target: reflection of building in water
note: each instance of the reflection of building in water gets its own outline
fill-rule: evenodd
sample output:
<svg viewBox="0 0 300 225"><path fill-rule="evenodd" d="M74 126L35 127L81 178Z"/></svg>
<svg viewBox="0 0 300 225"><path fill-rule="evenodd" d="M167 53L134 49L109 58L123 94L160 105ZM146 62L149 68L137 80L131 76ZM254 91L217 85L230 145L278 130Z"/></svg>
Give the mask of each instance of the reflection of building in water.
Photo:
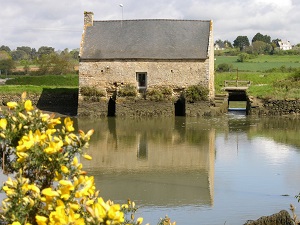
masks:
<svg viewBox="0 0 300 225"><path fill-rule="evenodd" d="M184 125L180 128L174 128L174 119L164 119L163 121L151 120L130 121L124 120L117 120L114 133L108 129L109 125L102 122L100 131L96 129L95 133L98 139L92 139L88 153L93 157L93 161L82 160L84 168L88 170L95 176L97 185L104 197L106 196L116 200L123 200L129 198L140 200L142 204L164 205L168 204L177 205L187 205L191 204L208 205L213 205L214 173L215 147L214 148L215 133L213 129L204 129L198 124L187 124L184 120Z"/></svg>

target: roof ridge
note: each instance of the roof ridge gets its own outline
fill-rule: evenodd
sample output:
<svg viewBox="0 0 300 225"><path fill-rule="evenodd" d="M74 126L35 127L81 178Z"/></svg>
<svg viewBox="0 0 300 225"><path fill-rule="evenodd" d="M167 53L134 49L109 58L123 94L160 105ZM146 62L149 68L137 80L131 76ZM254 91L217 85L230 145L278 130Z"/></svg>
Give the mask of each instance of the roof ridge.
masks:
<svg viewBox="0 0 300 225"><path fill-rule="evenodd" d="M209 22L213 20L205 20L189 19L127 19L125 20L95 20L92 22L116 22L133 21L190 21L205 22Z"/></svg>

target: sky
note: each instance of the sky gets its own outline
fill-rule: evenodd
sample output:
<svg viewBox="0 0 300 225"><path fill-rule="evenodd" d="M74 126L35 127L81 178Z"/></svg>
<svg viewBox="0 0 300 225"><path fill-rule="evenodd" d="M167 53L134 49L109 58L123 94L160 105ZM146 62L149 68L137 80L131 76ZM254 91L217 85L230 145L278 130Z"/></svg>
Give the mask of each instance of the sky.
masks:
<svg viewBox="0 0 300 225"><path fill-rule="evenodd" d="M83 17L84 11L89 11L94 12L94 20L167 19L178 19L213 20L214 28L214 39L228 40L232 42L239 36L247 36L250 42L256 33L271 36L272 40L278 38L296 44L300 43L300 0L0 0L0 46L4 45L9 47L13 50L21 46L28 46L37 49L42 46L54 47L55 50L74 49L79 48L80 44L83 27Z"/></svg>

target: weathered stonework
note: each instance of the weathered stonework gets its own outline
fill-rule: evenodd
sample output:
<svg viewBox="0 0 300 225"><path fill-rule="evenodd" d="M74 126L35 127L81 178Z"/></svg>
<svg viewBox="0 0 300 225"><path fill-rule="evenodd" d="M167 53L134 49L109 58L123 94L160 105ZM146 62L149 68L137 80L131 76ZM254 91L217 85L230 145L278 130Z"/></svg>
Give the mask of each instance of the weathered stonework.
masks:
<svg viewBox="0 0 300 225"><path fill-rule="evenodd" d="M201 85L208 88L209 92L208 96L209 100L213 100L215 95L214 84L214 55L213 22L210 20L205 21L197 20L140 20L116 21L93 21L93 12L84 12L84 26L80 51L79 78L79 114L81 114L81 109L87 107L91 109L92 104L86 104L86 99L83 92L81 92L82 87L89 87L104 90L106 98L115 101L115 115L132 114L135 108L140 113L133 113L134 115L139 114L163 115L168 114L174 114L174 102L181 98L186 88L193 85ZM141 92L152 89L164 87L172 90L172 99L168 104L172 106L170 110L165 108L160 102L134 101L126 100L126 105L119 99L117 94L120 88L125 85L129 85L134 87ZM153 105L156 111L139 109L142 104ZM120 113L121 107L123 112L130 108L130 112Z"/></svg>
<svg viewBox="0 0 300 225"><path fill-rule="evenodd" d="M277 100L268 100L252 99L250 113L250 115L267 116L300 116L300 100L295 99Z"/></svg>
<svg viewBox="0 0 300 225"><path fill-rule="evenodd" d="M116 104L116 116L119 117L169 117L174 115L174 105L172 102L168 101L161 101L157 102L146 100L130 100L119 98Z"/></svg>
<svg viewBox="0 0 300 225"><path fill-rule="evenodd" d="M193 60L189 61L183 60L158 60L145 61L139 60L116 60L112 61L85 62L85 61L80 62L79 86L81 87L85 86L100 87L107 89L108 91L113 89L122 84L131 84L137 86L136 73L141 72L147 72L147 87L149 88L157 86L168 86L174 89L184 89L191 85L200 84L206 87L210 86L209 74L207 68L212 66L209 60L197 61Z"/></svg>

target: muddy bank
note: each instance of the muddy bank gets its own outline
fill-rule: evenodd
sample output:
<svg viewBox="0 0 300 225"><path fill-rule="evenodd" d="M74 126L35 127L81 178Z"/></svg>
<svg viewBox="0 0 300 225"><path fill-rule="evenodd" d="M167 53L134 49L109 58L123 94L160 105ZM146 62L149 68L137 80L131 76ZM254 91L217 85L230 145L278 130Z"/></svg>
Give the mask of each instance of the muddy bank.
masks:
<svg viewBox="0 0 300 225"><path fill-rule="evenodd" d="M78 99L78 89L67 89L61 88L59 89L44 89L42 94L27 94L27 98L31 100L34 106L41 110L57 113L63 115L98 118L99 117L115 116L120 117L167 117L177 115L181 113L188 117L215 116L223 114L227 112L227 101L215 108L213 103L208 101L206 102L186 103L178 106L175 102L169 101L164 101L158 102L140 99L139 100L122 98L116 100L104 98L96 99ZM249 115L258 116L300 116L300 100L295 99L279 100L266 100L251 98L251 107ZM6 102L13 101L19 102L21 99L21 95L17 94L0 94L0 106L6 106ZM80 101L79 108L78 105L79 100Z"/></svg>

